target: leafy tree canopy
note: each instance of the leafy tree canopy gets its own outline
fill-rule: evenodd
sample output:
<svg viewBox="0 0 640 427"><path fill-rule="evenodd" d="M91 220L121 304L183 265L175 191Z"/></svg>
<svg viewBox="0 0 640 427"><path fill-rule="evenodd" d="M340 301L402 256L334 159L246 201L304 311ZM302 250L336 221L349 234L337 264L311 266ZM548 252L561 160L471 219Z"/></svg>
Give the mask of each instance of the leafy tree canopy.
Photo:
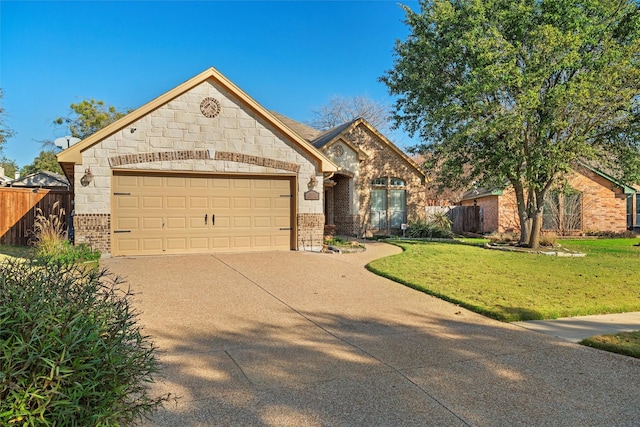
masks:
<svg viewBox="0 0 640 427"><path fill-rule="evenodd" d="M71 117L59 117L53 121L55 125L67 125L71 136L83 139L89 136L126 115L130 111L119 111L113 106L105 104L104 101L92 99L88 100L86 99L76 104L72 103L71 106L72 113Z"/></svg>
<svg viewBox="0 0 640 427"><path fill-rule="evenodd" d="M41 171L47 171L54 172L60 174L64 174L57 160L56 153L51 150L45 150L40 152L38 156L34 160L32 164L25 165L20 171L21 176L24 176Z"/></svg>
<svg viewBox="0 0 640 427"><path fill-rule="evenodd" d="M312 119L309 123L310 126L323 131L359 118L363 118L379 130L383 131L389 128L389 106L377 102L366 96L342 97L344 96L332 96L326 104L312 111Z"/></svg>
<svg viewBox="0 0 640 427"><path fill-rule="evenodd" d="M420 0L420 13L405 7L410 36L396 44L394 68L380 78L397 98L393 117L394 125L405 128L411 135L418 134L424 143L414 149L425 155L437 168L443 185L468 185L474 181L487 185L504 185L508 180L516 190L522 233L521 242L537 247L544 197L562 178L578 160L606 168L624 179L637 180L640 176L640 4L633 0Z"/></svg>
<svg viewBox="0 0 640 427"><path fill-rule="evenodd" d="M14 178L15 176L16 171L19 169L17 163L13 160L9 159L3 156L0 160L0 165L4 170L4 176L11 178Z"/></svg>

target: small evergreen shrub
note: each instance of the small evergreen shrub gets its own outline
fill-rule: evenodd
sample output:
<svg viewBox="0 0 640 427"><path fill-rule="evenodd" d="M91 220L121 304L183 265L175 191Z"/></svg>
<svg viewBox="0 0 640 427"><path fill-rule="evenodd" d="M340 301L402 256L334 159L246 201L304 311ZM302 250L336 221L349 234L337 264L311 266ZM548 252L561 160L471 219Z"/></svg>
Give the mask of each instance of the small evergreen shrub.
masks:
<svg viewBox="0 0 640 427"><path fill-rule="evenodd" d="M103 426L131 425L161 406L168 396L152 397L147 386L158 369L154 345L143 332L137 321L137 314L130 304L132 293L122 286L122 282L105 271L83 268L69 264L55 264L35 265L25 261L13 260L0 263L0 425L33 426Z"/></svg>

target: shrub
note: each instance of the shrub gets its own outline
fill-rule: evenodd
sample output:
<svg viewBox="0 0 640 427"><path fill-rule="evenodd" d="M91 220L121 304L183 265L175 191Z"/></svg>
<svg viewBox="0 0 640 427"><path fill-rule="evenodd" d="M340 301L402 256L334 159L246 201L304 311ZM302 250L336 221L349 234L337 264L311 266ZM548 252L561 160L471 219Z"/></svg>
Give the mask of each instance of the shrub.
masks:
<svg viewBox="0 0 640 427"><path fill-rule="evenodd" d="M540 238L539 243L541 246L548 247L552 247L556 246L557 240L557 234L553 232L545 232L540 235Z"/></svg>
<svg viewBox="0 0 640 427"><path fill-rule="evenodd" d="M127 425L136 422L162 405L169 396L151 397L147 387L158 368L153 343L143 333L137 322L137 314L130 304L131 292L124 289L120 280L107 272L61 264L35 265L25 261L12 260L0 263L0 425L30 425L98 426Z"/></svg>
<svg viewBox="0 0 640 427"><path fill-rule="evenodd" d="M46 256L63 250L62 246L67 242L67 233L64 222L65 210L59 207L59 202L56 201L53 205L50 213L46 216L40 208L36 208L36 215L34 221L34 226L31 232L30 243L36 247L37 254Z"/></svg>
<svg viewBox="0 0 640 427"><path fill-rule="evenodd" d="M101 254L84 243L74 246L67 240L67 232L64 226L64 209L59 208L59 202L55 202L49 215L45 215L40 208L36 208L36 216L34 222L34 227L31 233L30 243L35 246L35 258L40 261L46 263L66 263L70 264L85 261L95 261L99 259Z"/></svg>
<svg viewBox="0 0 640 427"><path fill-rule="evenodd" d="M413 238L449 238L453 237L450 227L450 221L448 228L444 228L436 221L413 220L408 223L406 235Z"/></svg>
<svg viewBox="0 0 640 427"><path fill-rule="evenodd" d="M85 243L74 246L68 241L63 241L55 251L51 252L41 251L37 251L36 259L44 263L49 263L70 264L87 261L95 261L99 260L101 255L100 251L93 249Z"/></svg>
<svg viewBox="0 0 640 427"><path fill-rule="evenodd" d="M505 244L518 243L520 238L519 234L512 232L494 232L487 237L491 243L498 244Z"/></svg>

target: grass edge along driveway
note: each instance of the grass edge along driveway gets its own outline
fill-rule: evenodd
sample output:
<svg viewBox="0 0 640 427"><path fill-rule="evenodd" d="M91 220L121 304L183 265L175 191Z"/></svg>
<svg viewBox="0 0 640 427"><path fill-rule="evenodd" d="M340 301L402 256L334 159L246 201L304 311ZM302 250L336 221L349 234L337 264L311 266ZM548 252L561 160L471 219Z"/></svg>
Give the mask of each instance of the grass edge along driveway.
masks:
<svg viewBox="0 0 640 427"><path fill-rule="evenodd" d="M561 242L564 247L587 253L586 257L558 257L545 255L488 250L477 246L442 242L400 241L391 242L404 249L401 254L373 261L366 266L370 271L387 278L493 318L507 322L525 320L551 319L584 315L640 311L640 247L634 246L640 239L599 239L595 240L565 240Z"/></svg>

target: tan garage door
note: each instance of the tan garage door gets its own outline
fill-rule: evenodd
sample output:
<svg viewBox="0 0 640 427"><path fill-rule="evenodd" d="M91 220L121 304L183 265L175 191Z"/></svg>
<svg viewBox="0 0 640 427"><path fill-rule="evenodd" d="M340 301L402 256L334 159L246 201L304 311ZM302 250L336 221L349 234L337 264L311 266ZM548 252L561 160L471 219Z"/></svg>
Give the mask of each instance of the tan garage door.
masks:
<svg viewBox="0 0 640 427"><path fill-rule="evenodd" d="M179 176L117 174L113 176L112 217L112 255L143 255L181 253L257 251L262 250L290 250L292 238L292 178Z"/></svg>

